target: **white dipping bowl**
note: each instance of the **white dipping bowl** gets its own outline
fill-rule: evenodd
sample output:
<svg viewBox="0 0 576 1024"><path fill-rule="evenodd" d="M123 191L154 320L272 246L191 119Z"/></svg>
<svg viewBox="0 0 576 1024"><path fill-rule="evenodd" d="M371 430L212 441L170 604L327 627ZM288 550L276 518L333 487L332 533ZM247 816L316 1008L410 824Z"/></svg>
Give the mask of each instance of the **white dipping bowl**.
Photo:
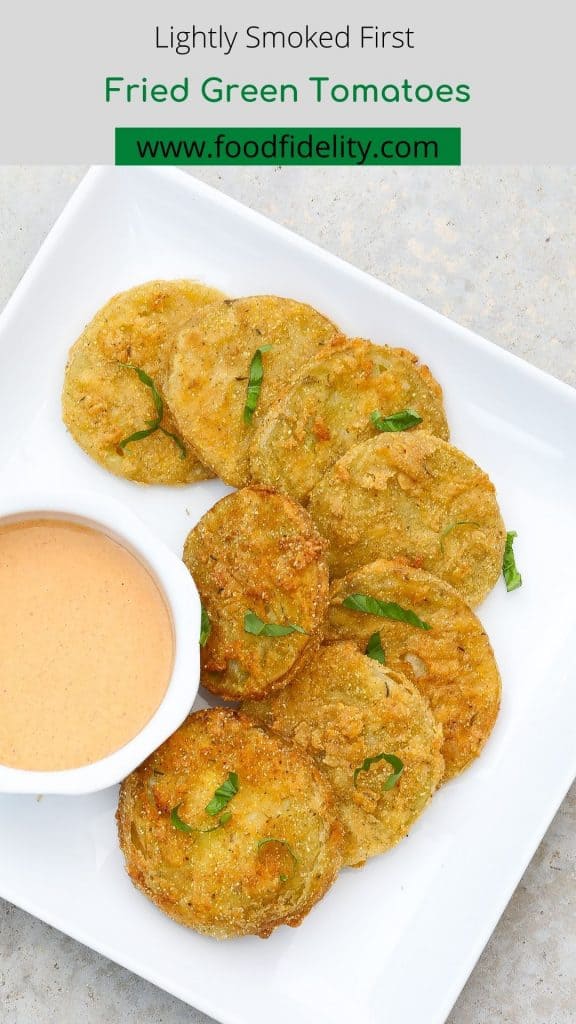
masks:
<svg viewBox="0 0 576 1024"><path fill-rule="evenodd" d="M149 571L160 589L171 617L174 646L173 666L167 690L158 708L144 728L128 743L104 758L81 767L56 771L42 771L18 769L0 764L0 793L85 794L104 789L121 781L177 729L190 711L199 687L199 642L201 610L199 596L191 576L183 562L144 525L141 520L121 503L97 493L87 492L46 494L28 491L0 497L0 525L31 519L57 519L77 523L100 531L132 552Z"/></svg>

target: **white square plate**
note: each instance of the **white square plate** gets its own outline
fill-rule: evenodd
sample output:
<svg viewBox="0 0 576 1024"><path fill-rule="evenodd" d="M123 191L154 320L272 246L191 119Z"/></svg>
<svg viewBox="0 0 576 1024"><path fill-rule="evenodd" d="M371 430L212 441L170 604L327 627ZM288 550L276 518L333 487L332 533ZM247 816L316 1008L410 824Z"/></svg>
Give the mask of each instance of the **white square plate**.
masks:
<svg viewBox="0 0 576 1024"><path fill-rule="evenodd" d="M509 595L501 582L480 610L503 675L503 710L482 758L459 779L442 788L405 842L359 871L345 870L329 894L297 930L282 928L265 942L252 937L220 944L174 924L135 890L125 874L115 832L115 789L81 798L0 797L0 893L6 898L227 1024L341 1024L348 1023L440 1024L446 1016L576 772L575 608L576 392L462 328L180 172L171 170L111 168L91 171L74 196L0 318L1 488L48 482L101 489L125 501L178 552L190 527L226 488L215 481L184 489L146 488L113 478L83 455L66 434L59 415L59 396L67 349L97 308L114 292L153 277L196 277L235 295L272 292L311 302L349 333L409 347L426 360L444 387L453 443L469 452L489 473L497 486L505 521L520 534L515 547L525 586Z"/></svg>

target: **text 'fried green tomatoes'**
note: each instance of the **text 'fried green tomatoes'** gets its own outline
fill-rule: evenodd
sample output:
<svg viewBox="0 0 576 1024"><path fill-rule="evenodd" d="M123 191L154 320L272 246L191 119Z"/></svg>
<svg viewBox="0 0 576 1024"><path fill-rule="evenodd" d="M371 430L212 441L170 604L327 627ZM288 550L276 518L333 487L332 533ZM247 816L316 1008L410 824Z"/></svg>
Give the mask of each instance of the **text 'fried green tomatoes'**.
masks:
<svg viewBox="0 0 576 1024"><path fill-rule="evenodd" d="M413 682L430 704L433 714L442 726L445 779L455 776L469 765L480 753L494 725L500 705L501 681L490 642L479 620L458 592L444 581L425 572L397 563L380 560L354 571L333 584L325 632L326 640L350 640L366 652L373 636L378 636L381 661L392 670L402 672ZM428 628L419 627L409 620L413 614ZM360 602L354 594L370 598L374 603Z"/></svg>
<svg viewBox="0 0 576 1024"><path fill-rule="evenodd" d="M477 605L493 587L500 575L506 534L492 482L471 458L439 438L421 433L384 434L354 446L330 469L311 494L309 510L320 531L330 544L328 557L332 575L337 577L379 558L398 559L443 578L458 590L471 605Z"/></svg>
<svg viewBox="0 0 576 1024"><path fill-rule="evenodd" d="M198 461L192 449L183 442L165 399L164 389L177 332L202 306L221 298L219 291L188 280L148 282L113 297L94 317L70 351L66 371L62 399L63 419L72 436L84 451L108 470L120 476L146 483L180 484L205 479L213 474ZM149 378L148 384L139 376L139 372Z"/></svg>
<svg viewBox="0 0 576 1024"><path fill-rule="evenodd" d="M297 926L332 884L341 864L342 831L336 816L335 799L329 785L309 757L237 713L220 708L195 713L141 766L126 779L121 787L117 817L120 843L131 880L170 917L205 934L220 938L254 934L266 937L280 924Z"/></svg>
<svg viewBox="0 0 576 1024"><path fill-rule="evenodd" d="M184 560L197 585L207 620L207 639L201 650L201 681L207 689L229 700L264 696L287 681L287 677L303 650L310 644L316 644L328 601L328 572L325 555L326 545L305 510L289 498L262 488L249 487L226 496L208 511L190 533L184 546Z"/></svg>
<svg viewBox="0 0 576 1024"><path fill-rule="evenodd" d="M168 386L168 399L184 437L195 449L199 457L226 482L234 486L242 486L248 482L248 448L257 420L285 390L300 367L328 345L338 332L330 321L308 305L277 296L257 296L216 303L200 312L180 334Z"/></svg>
<svg viewBox="0 0 576 1024"><path fill-rule="evenodd" d="M335 789L339 815L346 830L344 860L350 866L360 866L369 857L383 852L403 838L432 796L442 776L441 731L423 697L403 676L393 673L359 652L352 643L337 643L322 647L304 660L288 687L266 700L244 704L242 710L309 753Z"/></svg>
<svg viewBox="0 0 576 1024"><path fill-rule="evenodd" d="M253 479L289 494L297 500L304 500L332 464L353 445L384 430L422 429L447 439L448 429L443 407L441 389L426 366L420 364L416 356L406 350L375 345L363 340L350 340L343 347L320 355L302 368L291 385L259 420L251 445L250 472Z"/></svg>

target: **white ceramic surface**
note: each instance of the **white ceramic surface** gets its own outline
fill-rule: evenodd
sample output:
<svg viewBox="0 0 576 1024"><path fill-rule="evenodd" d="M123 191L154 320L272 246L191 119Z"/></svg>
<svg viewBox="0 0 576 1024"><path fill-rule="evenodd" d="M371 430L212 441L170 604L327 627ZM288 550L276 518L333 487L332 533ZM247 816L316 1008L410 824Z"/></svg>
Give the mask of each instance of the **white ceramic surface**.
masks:
<svg viewBox="0 0 576 1024"><path fill-rule="evenodd" d="M158 708L144 728L128 743L103 759L78 768L58 771L32 771L16 769L0 764L0 793L87 794L117 784L173 733L190 711L199 687L199 660L200 602L194 582L180 559L131 511L118 501L96 491L68 492L45 490L7 490L0 495L0 524L34 518L54 518L74 521L100 530L133 552L149 570L160 588L170 613L174 638L174 659L168 688Z"/></svg>
<svg viewBox="0 0 576 1024"><path fill-rule="evenodd" d="M405 842L361 871L347 871L297 931L282 929L265 942L250 938L219 944L176 926L133 889L123 871L114 828L115 793L111 790L79 799L10 797L0 798L0 891L9 899L228 1024L294 1024L342 1024L352 1019L367 1024L439 1024L443 1021L570 782L576 767L573 724L575 715L572 582L576 571L576 550L572 542L576 489L576 398L573 391L467 331L176 171L108 170L93 172L78 191L8 306L0 323L0 401L11 410L0 436L2 487L24 478L77 483L123 498L178 552L189 527L226 489L215 481L184 489L143 488L109 477L77 450L59 422L58 397L67 348L91 314L113 292L153 276L196 276L234 294L272 291L312 302L350 332L406 345L424 357L444 386L453 440L486 467L496 484L507 525L520 533L515 547L525 586L509 596L501 583L480 610L503 672L504 696L501 716L483 756L465 775L442 789Z"/></svg>

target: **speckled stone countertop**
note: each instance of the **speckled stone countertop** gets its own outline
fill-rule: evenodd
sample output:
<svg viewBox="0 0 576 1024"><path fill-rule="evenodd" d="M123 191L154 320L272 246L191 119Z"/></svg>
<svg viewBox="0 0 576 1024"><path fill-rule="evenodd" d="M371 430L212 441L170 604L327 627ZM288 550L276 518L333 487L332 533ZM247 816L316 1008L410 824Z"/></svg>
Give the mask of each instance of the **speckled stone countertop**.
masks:
<svg viewBox="0 0 576 1024"><path fill-rule="evenodd" d="M365 168L197 169L195 175L558 377L576 386L576 168L528 168L390 169L384 174ZM576 786L560 809L449 1018L449 1024L572 1024L576 1019ZM17 909L0 901L0 1024L113 1024L210 1024L207 1017ZM0 307L5 303L81 176L84 168L0 167Z"/></svg>

